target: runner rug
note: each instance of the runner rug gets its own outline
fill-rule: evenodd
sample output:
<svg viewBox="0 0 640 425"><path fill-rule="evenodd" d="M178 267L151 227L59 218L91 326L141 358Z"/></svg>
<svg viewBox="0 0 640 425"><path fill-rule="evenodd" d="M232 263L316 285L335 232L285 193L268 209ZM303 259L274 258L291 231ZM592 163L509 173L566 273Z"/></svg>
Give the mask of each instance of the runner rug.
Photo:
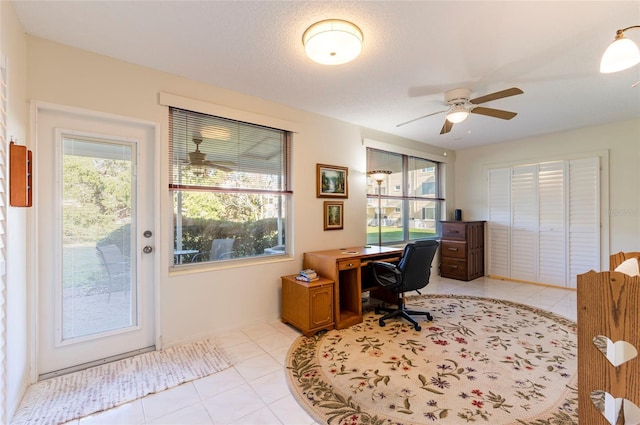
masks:
<svg viewBox="0 0 640 425"><path fill-rule="evenodd" d="M299 337L288 352L286 376L294 397L319 423L336 424L449 424L482 423L494 425L509 424L577 424L577 340L575 323L550 312L507 301L466 296L429 295L407 298L410 308L429 310L435 319L431 322L424 322L419 332L404 320L388 320L385 327L379 327L378 318L372 311L365 313L363 323L339 331L333 330L309 338Z"/></svg>
<svg viewBox="0 0 640 425"><path fill-rule="evenodd" d="M210 338L195 342L146 353L99 366L38 382L29 388L11 423L15 425L50 425L59 424L131 401L228 368L231 364L224 354Z"/></svg>

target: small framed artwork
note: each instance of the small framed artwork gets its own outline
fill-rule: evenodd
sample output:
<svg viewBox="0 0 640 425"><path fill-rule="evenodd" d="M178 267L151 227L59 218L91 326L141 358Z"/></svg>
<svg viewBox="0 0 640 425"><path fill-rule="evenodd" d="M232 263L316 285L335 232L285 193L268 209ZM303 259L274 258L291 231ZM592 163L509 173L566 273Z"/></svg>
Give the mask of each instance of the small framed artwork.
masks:
<svg viewBox="0 0 640 425"><path fill-rule="evenodd" d="M343 220L344 214L342 201L324 201L324 230L336 230L343 229Z"/></svg>
<svg viewBox="0 0 640 425"><path fill-rule="evenodd" d="M348 168L344 167L334 166L322 164L317 164L317 197L348 198Z"/></svg>

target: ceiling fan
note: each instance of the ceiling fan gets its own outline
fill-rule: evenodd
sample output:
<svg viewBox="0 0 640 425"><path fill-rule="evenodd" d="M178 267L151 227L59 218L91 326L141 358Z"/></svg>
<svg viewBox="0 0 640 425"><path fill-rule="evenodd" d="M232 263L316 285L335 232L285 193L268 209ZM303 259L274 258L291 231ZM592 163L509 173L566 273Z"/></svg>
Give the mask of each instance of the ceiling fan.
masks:
<svg viewBox="0 0 640 425"><path fill-rule="evenodd" d="M445 134L451 131L455 123L459 123L465 120L470 113L474 113L501 119L509 120L516 116L518 113L508 111L478 106L480 104L499 99L516 95L523 94L522 90L516 87L507 89L482 96L470 100L471 89L462 88L455 89L445 92L445 102L449 105L448 109L443 110L425 115L405 122L397 125L396 127L400 127L418 120L434 115L446 112L446 118L442 128L440 134Z"/></svg>
<svg viewBox="0 0 640 425"><path fill-rule="evenodd" d="M202 138L194 138L193 142L196 146L196 150L188 153L188 160L185 162L189 165L195 167L207 167L217 169L224 172L231 172L233 171L232 167L236 165L236 163L229 161L211 161L206 159L207 155L199 150L199 147L203 140Z"/></svg>

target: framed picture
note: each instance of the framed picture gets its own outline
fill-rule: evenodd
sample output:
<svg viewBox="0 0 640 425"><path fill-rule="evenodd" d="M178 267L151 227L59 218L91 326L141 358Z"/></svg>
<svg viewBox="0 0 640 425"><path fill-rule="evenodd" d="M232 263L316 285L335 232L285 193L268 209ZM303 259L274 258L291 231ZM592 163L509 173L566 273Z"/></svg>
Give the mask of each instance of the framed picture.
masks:
<svg viewBox="0 0 640 425"><path fill-rule="evenodd" d="M343 219L344 215L343 208L343 201L324 201L324 230L336 230L343 229Z"/></svg>
<svg viewBox="0 0 640 425"><path fill-rule="evenodd" d="M348 198L348 168L344 167L334 166L322 164L317 164L317 197Z"/></svg>

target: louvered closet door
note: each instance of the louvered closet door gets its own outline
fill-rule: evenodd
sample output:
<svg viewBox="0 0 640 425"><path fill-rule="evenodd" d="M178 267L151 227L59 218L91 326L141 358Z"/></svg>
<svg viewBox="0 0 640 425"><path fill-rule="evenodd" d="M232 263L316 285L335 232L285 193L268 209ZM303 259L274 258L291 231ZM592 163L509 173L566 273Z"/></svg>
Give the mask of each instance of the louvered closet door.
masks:
<svg viewBox="0 0 640 425"><path fill-rule="evenodd" d="M509 266L510 246L511 206L510 188L511 186L511 168L503 168L489 170L489 211L487 224L488 236L488 274L495 276L510 277L510 272Z"/></svg>
<svg viewBox="0 0 640 425"><path fill-rule="evenodd" d="M569 224L569 287L576 288L576 275L592 270L599 270L600 244L600 201L599 158L589 158L578 160L569 161Z"/></svg>
<svg viewBox="0 0 640 425"><path fill-rule="evenodd" d="M558 161L539 164L538 171L539 221L538 282L543 283L565 286L567 281L566 276L567 260L566 256L567 246L566 240L565 175L566 161Z"/></svg>
<svg viewBox="0 0 640 425"><path fill-rule="evenodd" d="M531 281L536 281L537 275L538 225L537 174L537 165L515 167L512 169L511 196L512 203L511 240L511 277L518 280Z"/></svg>

